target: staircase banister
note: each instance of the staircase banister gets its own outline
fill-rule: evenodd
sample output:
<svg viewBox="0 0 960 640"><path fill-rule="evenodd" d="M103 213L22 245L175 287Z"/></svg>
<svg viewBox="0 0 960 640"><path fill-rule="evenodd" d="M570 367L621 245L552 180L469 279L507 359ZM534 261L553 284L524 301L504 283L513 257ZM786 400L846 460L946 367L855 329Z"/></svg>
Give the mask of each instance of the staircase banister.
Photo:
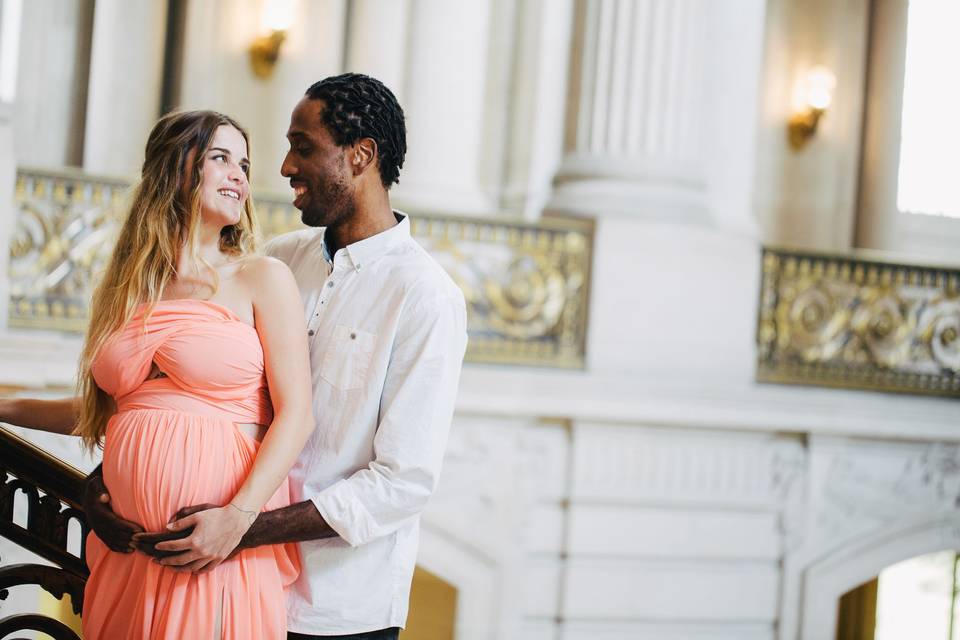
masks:
<svg viewBox="0 0 960 640"><path fill-rule="evenodd" d="M72 507L82 510L82 483L86 476L83 472L4 427L0 425L0 449L3 453L0 459L0 467L18 478L36 486L46 493L54 495Z"/></svg>

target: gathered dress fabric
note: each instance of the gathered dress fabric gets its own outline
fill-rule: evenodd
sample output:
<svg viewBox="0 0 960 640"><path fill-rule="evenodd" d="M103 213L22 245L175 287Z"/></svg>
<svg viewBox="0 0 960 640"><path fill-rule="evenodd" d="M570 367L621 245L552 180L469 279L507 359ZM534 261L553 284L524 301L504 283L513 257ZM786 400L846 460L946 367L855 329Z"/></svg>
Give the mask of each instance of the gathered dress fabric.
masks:
<svg viewBox="0 0 960 640"><path fill-rule="evenodd" d="M117 408L106 429L103 453L103 473L113 509L120 517L140 524L147 531L162 531L174 513L184 507L202 503L227 504L242 484L254 462L259 443L235 427L241 423L271 424L272 408L266 385L263 349L256 330L225 307L208 301L188 299L160 301L150 310L141 304L131 321L104 344L91 367L98 386L114 398ZM264 546L240 552L211 571L200 574L178 572L158 564L144 553L114 553L91 531L86 542L86 559L91 573L85 591L82 621L85 639L278 639L286 637L285 588L295 580L300 566L295 544ZM291 503L286 480L264 507L273 510ZM163 375L149 378L154 362Z"/></svg>

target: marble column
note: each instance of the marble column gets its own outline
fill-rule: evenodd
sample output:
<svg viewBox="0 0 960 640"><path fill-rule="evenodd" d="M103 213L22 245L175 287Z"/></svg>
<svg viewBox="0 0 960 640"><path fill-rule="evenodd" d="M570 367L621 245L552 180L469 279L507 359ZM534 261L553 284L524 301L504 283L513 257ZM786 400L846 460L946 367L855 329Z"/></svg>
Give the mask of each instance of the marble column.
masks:
<svg viewBox="0 0 960 640"><path fill-rule="evenodd" d="M18 64L22 23L22 0L0 0L0 334L6 330L8 315L9 289L8 275L9 235L14 225L15 210L13 205L15 188L16 158L14 147L14 121Z"/></svg>
<svg viewBox="0 0 960 640"><path fill-rule="evenodd" d="M376 78L388 86L403 106L404 100L404 86L406 79L406 70L410 0L352 0L349 5L345 70L369 75Z"/></svg>
<svg viewBox="0 0 960 640"><path fill-rule="evenodd" d="M17 123L14 140L18 164L49 167L80 166L82 160L84 108L86 98L90 32L94 0L64 0L60 2L22 2L19 29L14 117Z"/></svg>
<svg viewBox="0 0 960 640"><path fill-rule="evenodd" d="M83 157L83 167L88 173L129 177L137 176L143 160L143 151L147 136L159 115L164 55L167 9L167 1L150 2L123 0L97 0L94 13Z"/></svg>
<svg viewBox="0 0 960 640"><path fill-rule="evenodd" d="M579 0L577 9L564 158L556 179L557 188L551 204L556 208L597 214L624 213L671 219L705 219L704 174L701 137L705 10L697 0Z"/></svg>
<svg viewBox="0 0 960 640"><path fill-rule="evenodd" d="M570 0L530 0L518 4L515 29L517 34L513 53L512 90L508 105L508 133L504 165L503 188L501 207L504 212L533 220L538 219L551 195L553 178L563 157L563 137L574 2Z"/></svg>
<svg viewBox="0 0 960 640"><path fill-rule="evenodd" d="M15 210L13 206L16 174L16 163L13 147L14 132L13 121L14 106L10 103L0 100L0 204L0 274L0 333L7 327L9 295L8 266L10 233L14 226Z"/></svg>
<svg viewBox="0 0 960 640"><path fill-rule="evenodd" d="M461 214L486 215L499 209L498 201L505 133L506 100L508 87L512 29L500 27L512 19L506 0L478 0L474 2L448 2L444 0L413 0L410 9L406 78L402 92L408 132L408 152L400 180L393 193L395 205L411 210Z"/></svg>

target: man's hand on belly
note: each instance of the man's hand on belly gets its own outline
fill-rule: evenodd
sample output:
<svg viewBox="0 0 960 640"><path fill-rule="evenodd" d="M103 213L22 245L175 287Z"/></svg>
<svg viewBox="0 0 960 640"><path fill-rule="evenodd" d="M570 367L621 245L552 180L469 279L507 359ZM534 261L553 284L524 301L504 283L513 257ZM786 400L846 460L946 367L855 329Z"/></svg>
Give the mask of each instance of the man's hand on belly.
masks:
<svg viewBox="0 0 960 640"><path fill-rule="evenodd" d="M251 522L248 515L231 504L224 507L206 504L181 509L172 519L167 532L136 536L135 544L146 553L158 558L159 564L178 570L201 573L209 571L236 553L243 534L249 529ZM158 536L166 536L162 540Z"/></svg>
<svg viewBox="0 0 960 640"><path fill-rule="evenodd" d="M185 553L185 550L165 550L161 543L187 538L193 531L192 527L178 531L146 532L134 534L132 543L138 551L155 558L161 559L178 555ZM171 521L175 521L196 513L218 507L216 504L207 503L183 508L176 513ZM233 552L231 556L241 550L239 546ZM156 545L161 545L159 549Z"/></svg>
<svg viewBox="0 0 960 640"><path fill-rule="evenodd" d="M88 477L84 483L83 490L83 506L88 523L100 539L113 551L123 553L129 553L135 550L133 539L134 534L143 532L143 528L138 524L118 517L112 510L110 506L110 496L103 481L102 467L98 466Z"/></svg>
<svg viewBox="0 0 960 640"><path fill-rule="evenodd" d="M311 501L305 501L274 510L260 513L253 524L230 555L234 555L239 551L264 545L289 543L334 537L338 535L325 521ZM134 543L139 551L162 560L164 564L186 565L190 560L174 557L186 553L179 539L184 537L183 531L177 532L164 531L153 533L142 533L134 535ZM218 507L212 504L201 504L182 509L173 517L174 522L196 513Z"/></svg>

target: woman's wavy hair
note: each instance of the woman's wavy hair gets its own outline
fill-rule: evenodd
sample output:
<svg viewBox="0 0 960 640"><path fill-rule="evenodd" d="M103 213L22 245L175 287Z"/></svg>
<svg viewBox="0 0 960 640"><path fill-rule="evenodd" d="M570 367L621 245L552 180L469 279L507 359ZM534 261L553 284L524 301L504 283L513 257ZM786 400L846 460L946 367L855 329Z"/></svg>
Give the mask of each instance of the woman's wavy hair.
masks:
<svg viewBox="0 0 960 640"><path fill-rule="evenodd" d="M204 159L219 126L229 125L241 132L249 148L248 133L234 120L220 112L201 110L168 113L158 121L148 137L140 180L132 190L130 207L103 275L93 294L90 310L90 320L79 366L78 389L81 400L75 432L89 449L102 445L107 422L114 409L112 398L96 384L91 371L92 363L105 342L131 320L143 304L145 322L176 272L177 261L181 251L187 251L198 267L212 271L214 291L217 285L216 272L198 255L201 224L201 187ZM219 244L221 251L230 255L243 256L254 252L259 231L252 203L248 197L238 223L222 228Z"/></svg>

